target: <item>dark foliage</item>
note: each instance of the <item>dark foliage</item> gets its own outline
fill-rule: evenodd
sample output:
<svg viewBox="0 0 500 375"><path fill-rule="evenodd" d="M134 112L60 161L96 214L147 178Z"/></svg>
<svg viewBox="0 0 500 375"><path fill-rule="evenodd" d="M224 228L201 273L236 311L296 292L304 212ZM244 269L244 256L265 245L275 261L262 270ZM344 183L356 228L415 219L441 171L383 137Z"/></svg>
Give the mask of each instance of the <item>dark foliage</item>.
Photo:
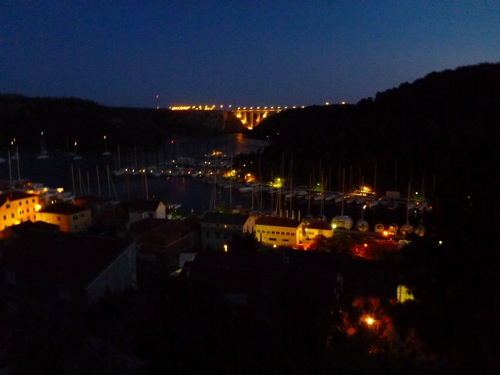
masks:
<svg viewBox="0 0 500 375"><path fill-rule="evenodd" d="M36 149L40 146L40 132L44 132L48 148L52 150L69 148L76 140L82 150L102 149L105 134L107 138L108 147L113 148L118 144L124 147L147 146L152 148L159 147L162 141L177 137L212 133L241 131L243 127L233 115L217 111L172 111L160 109L126 108L106 107L90 101L73 98L30 98L17 95L0 95L0 126L1 130L0 147L6 147L14 137L21 146Z"/></svg>
<svg viewBox="0 0 500 375"><path fill-rule="evenodd" d="M273 140L273 145L253 164L278 168L284 155L294 159L296 180L306 183L316 168L354 167L370 177L377 162L379 191L401 189L412 178L421 182L434 207L432 215L425 217L428 232L423 238L414 237L410 246L379 261L385 280L394 278L413 289L418 301L404 305L380 304L395 327L390 340L391 348L374 355L368 351L376 342L373 332L359 324L354 335L339 334L341 307L354 310L351 295L335 303L332 285L314 277L305 278L310 284L300 282L294 274L282 271L277 285L260 285L260 293L245 309L232 305L207 284L178 282L158 275L143 280L138 291L109 298L91 312L85 321L72 325L5 318L1 327L0 366L10 367L13 373L202 373L207 374L248 373L423 374L492 374L500 372L499 345L500 278L496 232L499 224L498 185L500 98L500 64L483 64L429 75L411 84L406 83L353 105L318 107L290 110L268 117L251 135ZM71 123L101 133L105 131L124 142L135 134L133 130L147 123L153 134L141 134L145 143L161 134L180 134L185 126L162 111L105 108L93 103L72 99L62 100L56 116L43 114L38 99L3 97L0 116L4 138L28 133L36 144L38 135L32 126L42 117L65 137ZM349 238L339 238L321 255L343 254L342 268L347 278L357 279L361 291L364 277L349 273L354 263L347 254L350 243ZM234 239L234 247L254 251L254 237ZM332 329L333 343L325 349L325 332ZM303 265L305 274L317 276L317 272ZM376 289L385 283L378 280L370 284ZM352 325L360 319L353 311L351 315ZM368 271L374 263L362 263ZM396 162L399 174L394 176ZM56 101L47 99L46 106Z"/></svg>

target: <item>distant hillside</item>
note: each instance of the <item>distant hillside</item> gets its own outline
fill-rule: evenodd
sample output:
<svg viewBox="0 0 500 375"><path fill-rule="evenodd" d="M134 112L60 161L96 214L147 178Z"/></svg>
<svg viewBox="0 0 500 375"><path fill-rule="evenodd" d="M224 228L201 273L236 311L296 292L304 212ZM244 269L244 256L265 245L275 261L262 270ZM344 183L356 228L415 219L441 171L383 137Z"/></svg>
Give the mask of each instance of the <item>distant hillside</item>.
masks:
<svg viewBox="0 0 500 375"><path fill-rule="evenodd" d="M273 140L274 144L261 158L267 162L261 165L274 165L277 173L283 154L287 165L293 154L295 177L307 182L311 173L321 165L326 177L329 167L337 180L339 165L347 171L354 170L355 181L359 181L358 175L362 176L365 183L373 184L375 177L375 163L377 167L377 185L380 190L391 189L405 190L410 178L416 187L424 181L428 194L452 197L461 205L471 194L474 198L490 196L492 206L498 183L498 170L500 143L500 63L464 67L431 74L410 84L406 83L353 105L318 106L284 111L265 120L252 132L250 136Z"/></svg>
<svg viewBox="0 0 500 375"><path fill-rule="evenodd" d="M105 134L110 145L120 144L124 146L147 146L156 147L163 140L173 137L216 132L231 132L240 131L244 128L235 117L228 114L214 111L188 111L176 112L164 110L106 107L90 101L74 98L30 98L17 95L0 95L0 148L6 147L13 137L24 147L40 147L40 132L43 131L50 149L64 148L67 142L78 141L82 150L102 147L103 138Z"/></svg>

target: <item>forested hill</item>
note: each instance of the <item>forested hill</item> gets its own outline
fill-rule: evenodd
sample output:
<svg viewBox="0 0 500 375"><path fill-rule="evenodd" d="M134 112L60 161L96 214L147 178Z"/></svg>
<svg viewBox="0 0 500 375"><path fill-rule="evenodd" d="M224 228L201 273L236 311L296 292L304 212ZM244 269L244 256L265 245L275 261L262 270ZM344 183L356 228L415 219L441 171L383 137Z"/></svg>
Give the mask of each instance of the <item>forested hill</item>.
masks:
<svg viewBox="0 0 500 375"><path fill-rule="evenodd" d="M5 148L14 137L22 147L40 147L40 131L44 132L48 148L52 150L65 148L67 142L78 141L83 151L102 146L102 139L105 134L110 145L157 147L161 141L173 137L216 132L234 132L243 130L241 122L233 115L216 111L176 111L149 109L106 107L94 102L75 98L31 98L18 95L0 95L0 148Z"/></svg>
<svg viewBox="0 0 500 375"><path fill-rule="evenodd" d="M359 171L370 184L374 178L374 164L378 165L377 185L382 188L403 190L412 177L414 183L425 179L430 189L436 187L433 193L451 198L459 206L469 198L490 199L490 213L498 212L494 202L497 194L500 139L499 125L500 119L500 63L490 64L485 63L431 74L412 83L405 83L396 88L376 94L375 98L364 99L355 105L318 106L284 111L265 120L252 132L252 136L273 140L275 144L261 158L275 160L265 165L278 165L283 156L287 162L293 155L294 165L302 165L294 171L303 181L307 181L313 167L321 163L326 172L329 165L335 172L338 165ZM397 165L397 182L394 176Z"/></svg>

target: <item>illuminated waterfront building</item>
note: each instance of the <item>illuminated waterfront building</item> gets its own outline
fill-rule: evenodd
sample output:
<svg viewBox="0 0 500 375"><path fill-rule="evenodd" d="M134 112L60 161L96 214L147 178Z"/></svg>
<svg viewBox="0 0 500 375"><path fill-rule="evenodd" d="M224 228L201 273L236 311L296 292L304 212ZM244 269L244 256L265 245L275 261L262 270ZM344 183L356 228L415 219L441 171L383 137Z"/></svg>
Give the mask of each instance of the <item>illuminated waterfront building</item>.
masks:
<svg viewBox="0 0 500 375"><path fill-rule="evenodd" d="M303 223L297 220L281 217L264 216L259 218L255 221L255 233L258 241L266 245L291 247L292 248L298 248L302 246Z"/></svg>
<svg viewBox="0 0 500 375"><path fill-rule="evenodd" d="M38 212L36 216L37 220L46 222L47 223L57 225L62 232L80 232L88 229L92 225L91 211L90 209L67 203L57 203L48 206Z"/></svg>
<svg viewBox="0 0 500 375"><path fill-rule="evenodd" d="M19 224L26 221L36 221L36 212L39 208L38 197L35 195L16 191L13 191L0 194L0 228L4 229L10 226Z"/></svg>

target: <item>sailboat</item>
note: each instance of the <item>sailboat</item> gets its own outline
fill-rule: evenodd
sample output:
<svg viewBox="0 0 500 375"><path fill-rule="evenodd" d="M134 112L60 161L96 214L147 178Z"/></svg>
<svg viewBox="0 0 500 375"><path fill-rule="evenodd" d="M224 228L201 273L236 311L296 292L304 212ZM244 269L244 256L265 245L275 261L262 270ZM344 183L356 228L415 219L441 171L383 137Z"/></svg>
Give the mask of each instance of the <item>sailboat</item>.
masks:
<svg viewBox="0 0 500 375"><path fill-rule="evenodd" d="M117 166L113 172L112 173L117 176L121 176L122 175L126 172L126 168L122 168L121 165L121 155L120 146L118 143L117 148L117 156L116 154L117 162Z"/></svg>
<svg viewBox="0 0 500 375"><path fill-rule="evenodd" d="M344 215L344 200L342 200L342 204L341 215L338 215L333 218L331 224L334 229L337 228L344 228L348 230L352 227L353 221L351 217L347 215ZM343 171L343 184L342 195L344 194L345 184L345 168Z"/></svg>
<svg viewBox="0 0 500 375"><path fill-rule="evenodd" d="M107 145L106 141L107 137L105 134L103 137L104 145L104 149L102 153L103 156L107 156L111 155L111 152L107 150Z"/></svg>
<svg viewBox="0 0 500 375"><path fill-rule="evenodd" d="M74 143L74 149L75 151L73 155L73 160L81 160L82 158L82 156L78 154L77 149L78 142L76 140Z"/></svg>
<svg viewBox="0 0 500 375"><path fill-rule="evenodd" d="M40 137L40 144L41 150L40 154L35 157L39 160L44 160L49 159L49 155L47 150L46 147L44 135L44 133L42 130Z"/></svg>
<svg viewBox="0 0 500 375"><path fill-rule="evenodd" d="M409 224L409 215L410 207L409 203L410 193L410 184L409 182L408 186L406 214L406 222L405 224L401 226L400 230L401 234L406 235L412 233L414 229L412 225Z"/></svg>
<svg viewBox="0 0 500 375"><path fill-rule="evenodd" d="M369 227L369 223L365 220L363 218L364 209L366 208L366 205L363 205L361 209L361 219L357 221L356 226L357 229L362 232L366 232L367 231Z"/></svg>

